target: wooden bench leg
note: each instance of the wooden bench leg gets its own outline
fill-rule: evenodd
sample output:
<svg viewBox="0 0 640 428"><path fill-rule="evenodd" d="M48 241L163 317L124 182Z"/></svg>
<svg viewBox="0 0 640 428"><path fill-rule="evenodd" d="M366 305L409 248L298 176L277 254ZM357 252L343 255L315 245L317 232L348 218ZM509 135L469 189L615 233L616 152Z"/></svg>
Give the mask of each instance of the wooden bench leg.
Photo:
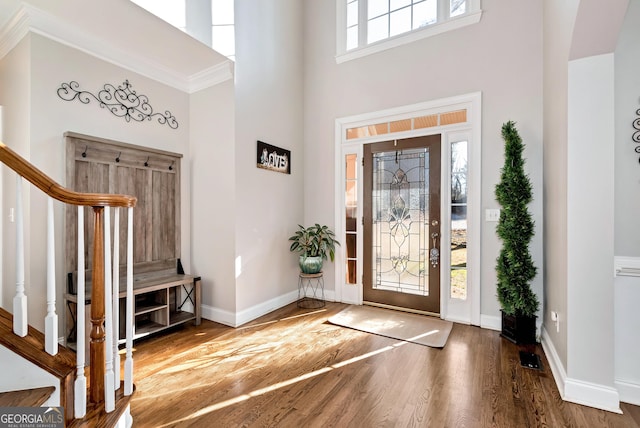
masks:
<svg viewBox="0 0 640 428"><path fill-rule="evenodd" d="M194 278L195 296L194 313L195 311L195 325L197 326L201 324L201 277Z"/></svg>

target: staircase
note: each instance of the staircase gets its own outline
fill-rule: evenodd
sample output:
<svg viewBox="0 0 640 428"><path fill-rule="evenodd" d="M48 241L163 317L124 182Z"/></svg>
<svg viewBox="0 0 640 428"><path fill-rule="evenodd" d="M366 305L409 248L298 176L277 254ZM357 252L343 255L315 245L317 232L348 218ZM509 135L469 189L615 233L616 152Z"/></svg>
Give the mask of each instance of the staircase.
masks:
<svg viewBox="0 0 640 428"><path fill-rule="evenodd" d="M63 406L65 414L65 427L129 427L132 423L129 406L134 389L133 380L133 208L137 202L135 197L123 195L80 193L64 188L0 142L0 160L16 173L16 206L15 213L16 235L16 288L12 313L0 307L0 346L54 377L56 386L34 387L30 386L20 390L0 393L0 407L55 405ZM85 342L89 342L89 369L85 368L85 352L75 353L58 343L58 317L56 313L57 290L55 270L54 213L53 200L78 207L77 235L78 243L77 297L79 302L85 301L85 272L89 270L92 278L91 297L91 327L87 333L83 322L79 322L77 328L77 349L85 350ZM25 289L22 188L25 179L48 196L47 225L47 252L46 313L44 334L30 326ZM111 230L116 243L119 236L119 209L127 209L127 244L126 349L124 365L124 381L120 381L120 357L118 349L118 328L113 326L113 314L119 311L118 289L112 286L112 275L119 275L119 244L111 252ZM84 240L85 233L84 212L88 208L92 214L93 249L85 249ZM90 250L92 255L92 266L85 266L85 255ZM84 305L78 305L77 314L79 320L84 320ZM111 224L111 209L116 220ZM85 370L89 371L89 383L85 375ZM60 403L51 404L52 400Z"/></svg>
<svg viewBox="0 0 640 428"><path fill-rule="evenodd" d="M38 407L44 404L51 396L55 390L55 387L47 387L33 388L0 393L0 407Z"/></svg>

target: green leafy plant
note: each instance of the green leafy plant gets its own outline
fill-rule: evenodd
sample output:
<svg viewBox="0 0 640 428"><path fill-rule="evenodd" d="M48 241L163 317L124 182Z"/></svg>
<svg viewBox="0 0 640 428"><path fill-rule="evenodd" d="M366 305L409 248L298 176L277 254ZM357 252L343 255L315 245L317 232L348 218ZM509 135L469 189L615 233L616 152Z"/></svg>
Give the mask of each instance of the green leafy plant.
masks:
<svg viewBox="0 0 640 428"><path fill-rule="evenodd" d="M502 242L502 248L497 261L497 292L500 303L504 312L509 315L524 316L535 316L539 306L538 298L531 289L530 282L535 276L537 271L529 251L529 244L534 234L534 223L528 210L528 205L532 200L532 188L530 180L524 171L524 160L522 156L524 146L513 121L503 124L502 131L502 136L505 142L505 158L500 181L495 188L496 199L502 208L496 231Z"/></svg>
<svg viewBox="0 0 640 428"><path fill-rule="evenodd" d="M306 257L321 257L325 261L329 255L330 260L334 262L335 254L335 247L340 244L335 238L335 233L325 225L316 224L306 228L302 225L298 225L299 229L289 239L291 242L290 251L297 252Z"/></svg>

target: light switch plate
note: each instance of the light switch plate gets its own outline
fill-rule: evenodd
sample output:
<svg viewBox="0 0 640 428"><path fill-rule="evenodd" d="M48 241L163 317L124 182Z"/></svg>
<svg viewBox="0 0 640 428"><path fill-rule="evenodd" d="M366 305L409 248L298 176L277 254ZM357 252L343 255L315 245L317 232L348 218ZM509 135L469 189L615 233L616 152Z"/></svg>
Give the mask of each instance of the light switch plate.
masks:
<svg viewBox="0 0 640 428"><path fill-rule="evenodd" d="M485 216L485 221L490 222L495 222L499 221L500 213L500 209L486 209Z"/></svg>

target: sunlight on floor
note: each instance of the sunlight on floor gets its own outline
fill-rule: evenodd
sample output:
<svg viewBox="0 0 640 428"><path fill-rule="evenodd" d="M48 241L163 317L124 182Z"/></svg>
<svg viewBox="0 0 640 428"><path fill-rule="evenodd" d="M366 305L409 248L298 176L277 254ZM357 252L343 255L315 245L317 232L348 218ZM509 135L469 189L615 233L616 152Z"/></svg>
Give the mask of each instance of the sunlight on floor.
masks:
<svg viewBox="0 0 640 428"><path fill-rule="evenodd" d="M220 409L243 402L253 397L259 396L305 380L309 379L366 359L395 349L405 345L412 341L429 335L436 334L439 330L433 330L396 343L338 363L280 382L274 384L266 387L255 390L247 394L243 394L224 401L222 401L206 407L186 417L173 421L161 426L172 426L177 423L184 422L207 415Z"/></svg>
<svg viewBox="0 0 640 428"><path fill-rule="evenodd" d="M253 344L229 351L208 353L204 356L197 358L183 359L182 355L193 352L194 348L182 354L174 356L176 360L181 362L164 369L157 373L164 375L176 374L186 370L201 368L205 368L223 361L229 362L255 356L257 354L267 352L280 345L280 342L271 341L267 344ZM282 321L286 321L301 318L326 312L326 309L319 309L267 322L243 326L234 329L234 331L248 330L257 327L274 324ZM159 393L146 397L135 397L132 401L155 400L163 396L170 395L178 391L183 392L195 388L200 388L204 385L200 385L177 389L164 393ZM206 347L222 339L217 337L202 343L199 347ZM206 335L203 333L196 333L196 336ZM124 349L119 352L123 355Z"/></svg>
<svg viewBox="0 0 640 428"><path fill-rule="evenodd" d="M252 324L244 326L237 327L236 330L245 330L257 327L273 324L284 321L305 317L311 315L320 314L318 313L326 312L326 309L320 309L320 310L308 312L280 319L257 324Z"/></svg>

